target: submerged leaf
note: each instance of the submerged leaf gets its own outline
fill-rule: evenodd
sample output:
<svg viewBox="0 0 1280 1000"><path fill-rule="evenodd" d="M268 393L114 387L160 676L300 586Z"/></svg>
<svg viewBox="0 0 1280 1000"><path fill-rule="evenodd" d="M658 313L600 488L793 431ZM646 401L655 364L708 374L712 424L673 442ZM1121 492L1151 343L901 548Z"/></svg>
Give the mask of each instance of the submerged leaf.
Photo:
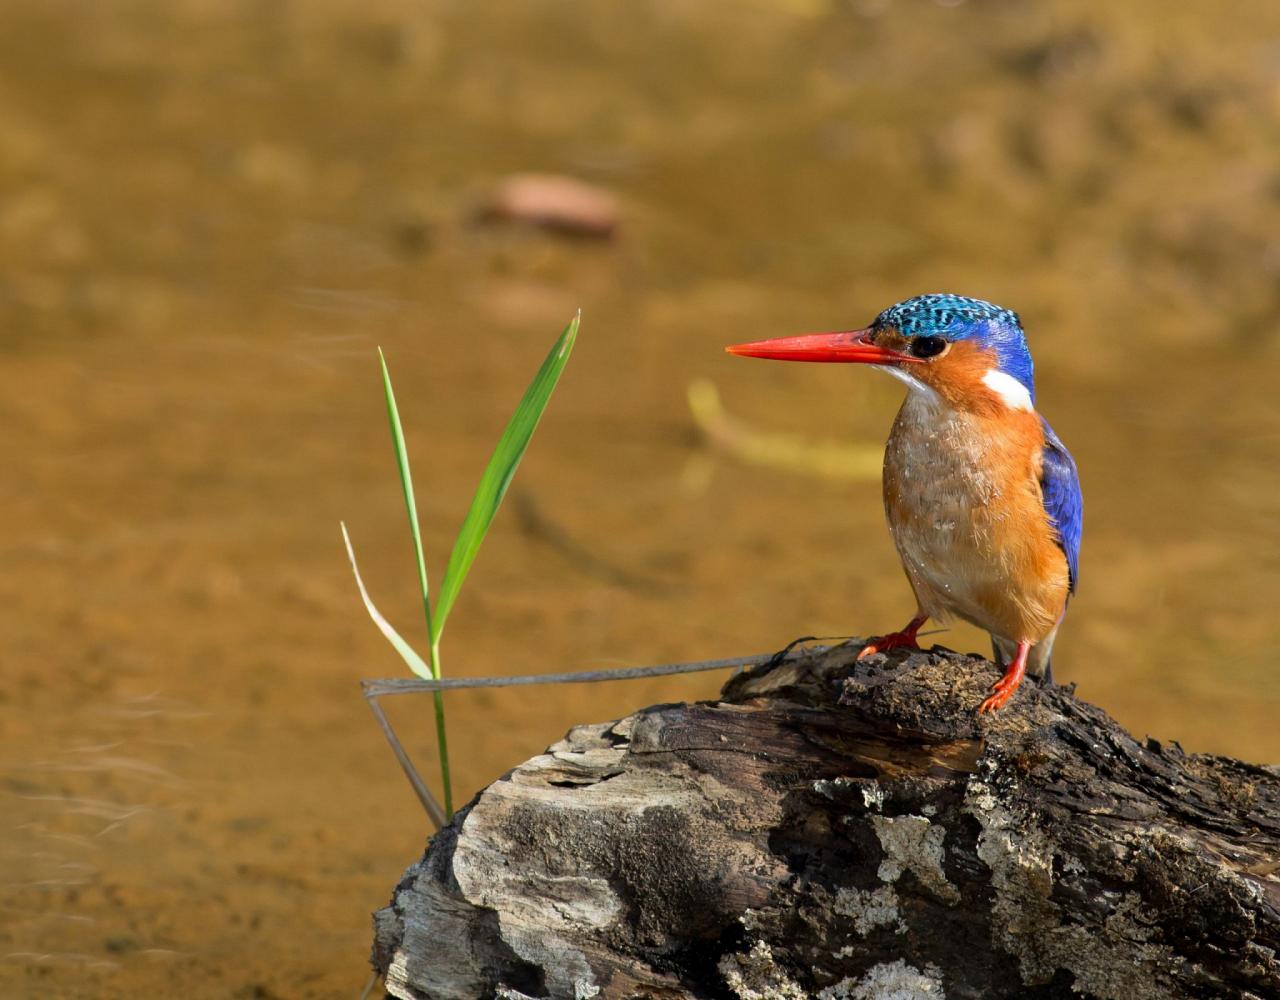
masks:
<svg viewBox="0 0 1280 1000"><path fill-rule="evenodd" d="M439 591L434 617L433 644L438 641L449 613L495 514L501 503L572 350L580 322L580 315L570 322L556 342L529 386L499 441L485 470L455 542Z"/></svg>
<svg viewBox="0 0 1280 1000"><path fill-rule="evenodd" d="M811 440L798 436L754 428L726 413L715 385L710 380L700 379L689 384L687 392L688 404L695 423L709 444L749 464L831 479L867 481L879 481L883 462L883 445L853 444Z"/></svg>

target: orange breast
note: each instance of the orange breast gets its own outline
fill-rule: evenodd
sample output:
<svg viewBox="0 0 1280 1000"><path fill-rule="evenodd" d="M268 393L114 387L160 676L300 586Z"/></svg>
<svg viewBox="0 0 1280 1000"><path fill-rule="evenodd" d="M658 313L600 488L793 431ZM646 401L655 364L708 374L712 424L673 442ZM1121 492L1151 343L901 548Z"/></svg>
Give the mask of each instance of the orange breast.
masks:
<svg viewBox="0 0 1280 1000"><path fill-rule="evenodd" d="M1065 607L1068 591L1067 565L1044 510L1039 482L1039 463L1044 440L1039 418L1030 411L965 412L923 392L910 392L898 416L885 454L884 497L891 533L922 608L934 617L956 616L1010 640L1038 642L1053 630Z"/></svg>

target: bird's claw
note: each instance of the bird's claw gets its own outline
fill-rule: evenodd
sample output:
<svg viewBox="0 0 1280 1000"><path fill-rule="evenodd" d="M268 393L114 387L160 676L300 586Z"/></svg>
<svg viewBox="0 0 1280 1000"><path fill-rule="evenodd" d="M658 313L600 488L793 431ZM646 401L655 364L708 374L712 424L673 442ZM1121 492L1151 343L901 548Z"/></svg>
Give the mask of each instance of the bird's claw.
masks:
<svg viewBox="0 0 1280 1000"><path fill-rule="evenodd" d="M1002 678L991 686L993 693L982 702L978 710L978 714L983 714L995 711L1003 707L1012 697L1017 686L1017 682L1006 685L1007 678Z"/></svg>
<svg viewBox="0 0 1280 1000"><path fill-rule="evenodd" d="M859 653L856 659L861 660L876 654L885 652L891 649L900 648L920 649L917 641L915 632L901 631L877 637L872 637Z"/></svg>
<svg viewBox="0 0 1280 1000"><path fill-rule="evenodd" d="M1004 675L991 685L990 689L993 693L982 702L978 709L979 715L998 710L1007 704L1022 680L1024 672L1016 662Z"/></svg>

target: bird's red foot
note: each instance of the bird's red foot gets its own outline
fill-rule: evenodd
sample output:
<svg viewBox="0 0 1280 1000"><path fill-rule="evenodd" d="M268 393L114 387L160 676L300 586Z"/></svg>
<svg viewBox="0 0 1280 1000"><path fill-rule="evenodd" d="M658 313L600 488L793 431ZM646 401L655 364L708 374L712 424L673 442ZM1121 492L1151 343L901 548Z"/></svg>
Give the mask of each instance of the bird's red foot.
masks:
<svg viewBox="0 0 1280 1000"><path fill-rule="evenodd" d="M882 636L872 637L858 654L858 660L896 648L904 648L919 649L917 635L920 629L927 620L927 616L921 615L912 619L904 629Z"/></svg>
<svg viewBox="0 0 1280 1000"><path fill-rule="evenodd" d="M1004 706L1011 698L1025 675L1027 657L1030 647L1030 642L1021 642L1014 659L1007 668L1005 674L990 687L993 693L982 702L978 710L978 714L996 711Z"/></svg>

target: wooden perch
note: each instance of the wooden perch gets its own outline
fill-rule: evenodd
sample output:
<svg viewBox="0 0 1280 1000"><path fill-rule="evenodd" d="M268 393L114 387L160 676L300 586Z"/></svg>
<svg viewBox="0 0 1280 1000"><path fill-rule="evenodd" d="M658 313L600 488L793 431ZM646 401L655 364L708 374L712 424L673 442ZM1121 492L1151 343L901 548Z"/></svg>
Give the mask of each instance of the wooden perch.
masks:
<svg viewBox="0 0 1280 1000"><path fill-rule="evenodd" d="M390 995L403 998L618 998L754 1000L849 1000L1277 998L1280 989L1280 771L1133 738L1102 712L1061 687L1046 691L1027 681L1004 711L980 718L974 712L998 672L990 662L945 651L895 652L857 663L855 642L735 675L717 702L652 706L617 722L586 725L486 788L438 835L375 917L374 963Z"/></svg>

